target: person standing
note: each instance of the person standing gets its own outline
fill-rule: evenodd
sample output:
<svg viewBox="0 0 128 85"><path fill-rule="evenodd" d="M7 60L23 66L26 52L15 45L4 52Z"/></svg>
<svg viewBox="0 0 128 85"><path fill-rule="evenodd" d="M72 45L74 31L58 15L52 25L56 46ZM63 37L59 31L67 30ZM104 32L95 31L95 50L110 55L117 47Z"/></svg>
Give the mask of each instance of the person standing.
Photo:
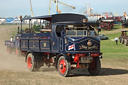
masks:
<svg viewBox="0 0 128 85"><path fill-rule="evenodd" d="M117 46L118 44L118 38L116 36L115 40Z"/></svg>
<svg viewBox="0 0 128 85"><path fill-rule="evenodd" d="M11 37L10 41L13 41L13 37Z"/></svg>

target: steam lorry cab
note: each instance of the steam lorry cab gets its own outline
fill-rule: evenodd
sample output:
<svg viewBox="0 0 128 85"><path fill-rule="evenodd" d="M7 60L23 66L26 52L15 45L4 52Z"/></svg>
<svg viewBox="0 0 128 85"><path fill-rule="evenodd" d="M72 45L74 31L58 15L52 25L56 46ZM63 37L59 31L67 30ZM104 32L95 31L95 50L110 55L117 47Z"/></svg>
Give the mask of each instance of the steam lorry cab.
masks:
<svg viewBox="0 0 128 85"><path fill-rule="evenodd" d="M39 68L45 64L49 67L51 66L55 66L59 73L63 76L69 76L72 69L79 68L87 68L89 72L91 75L95 75L99 74L101 66L100 59L101 57L102 59L102 54L100 51L100 39L96 30L95 31L95 27L99 25L97 22L88 22L88 20L84 15L76 14L72 14L68 13L70 14L59 14L44 16L35 17L27 18L21 18L21 32L20 39L19 43L20 43L19 47L20 51L24 52L26 55L25 59L27 63L27 66L30 71L34 71L39 70ZM46 21L49 21L49 26L45 27L43 27L40 31L40 33L32 33L31 31L28 33L22 33L22 22L25 20L29 20L29 28L30 30L32 26L31 20L33 19L38 19Z"/></svg>

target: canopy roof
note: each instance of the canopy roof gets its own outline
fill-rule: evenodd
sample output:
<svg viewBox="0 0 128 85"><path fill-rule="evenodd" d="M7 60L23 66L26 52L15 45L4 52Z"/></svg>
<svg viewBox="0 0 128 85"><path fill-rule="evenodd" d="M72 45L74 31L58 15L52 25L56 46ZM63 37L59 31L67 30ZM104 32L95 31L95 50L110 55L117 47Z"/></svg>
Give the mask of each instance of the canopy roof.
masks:
<svg viewBox="0 0 128 85"><path fill-rule="evenodd" d="M86 16L85 15L77 14L69 13L65 13L63 14L59 14L49 15L41 16L26 18L21 18L21 20L25 20L38 19L42 19L50 21L51 23L64 22L77 22L82 23L84 18L85 19L87 20Z"/></svg>
<svg viewBox="0 0 128 85"><path fill-rule="evenodd" d="M51 17L53 16L49 15L46 15L44 16L40 16L27 18L21 18L21 20L25 20L38 19L42 19L46 20L51 21Z"/></svg>

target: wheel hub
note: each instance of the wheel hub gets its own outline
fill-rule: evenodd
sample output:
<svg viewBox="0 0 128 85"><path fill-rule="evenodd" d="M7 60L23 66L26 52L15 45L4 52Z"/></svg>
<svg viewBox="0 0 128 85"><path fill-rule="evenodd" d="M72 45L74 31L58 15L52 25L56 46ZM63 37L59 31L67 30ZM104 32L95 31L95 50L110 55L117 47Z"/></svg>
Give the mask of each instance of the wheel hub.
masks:
<svg viewBox="0 0 128 85"><path fill-rule="evenodd" d="M64 74L66 71L66 65L65 60L61 60L59 64L59 68L61 73Z"/></svg>
<svg viewBox="0 0 128 85"><path fill-rule="evenodd" d="M60 68L63 69L63 64L62 65L61 63Z"/></svg>

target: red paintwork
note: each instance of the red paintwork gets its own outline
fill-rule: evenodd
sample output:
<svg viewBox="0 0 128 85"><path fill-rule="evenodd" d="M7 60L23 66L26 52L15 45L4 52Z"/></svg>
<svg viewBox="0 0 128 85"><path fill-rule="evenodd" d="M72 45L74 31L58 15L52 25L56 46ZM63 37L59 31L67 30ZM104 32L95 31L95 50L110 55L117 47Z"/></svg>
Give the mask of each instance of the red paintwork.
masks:
<svg viewBox="0 0 128 85"><path fill-rule="evenodd" d="M11 49L7 48L7 54L10 54L10 50Z"/></svg>
<svg viewBox="0 0 128 85"><path fill-rule="evenodd" d="M91 53L90 56L93 57L98 57L99 55L99 53Z"/></svg>
<svg viewBox="0 0 128 85"><path fill-rule="evenodd" d="M66 71L66 65L65 60L62 59L59 64L59 68L61 73L64 74ZM61 67L62 64L62 69Z"/></svg>
<svg viewBox="0 0 128 85"><path fill-rule="evenodd" d="M74 61L75 62L77 63L79 61L79 57L86 57L86 55L84 54L75 54Z"/></svg>
<svg viewBox="0 0 128 85"><path fill-rule="evenodd" d="M45 53L45 55L50 55L50 53Z"/></svg>
<svg viewBox="0 0 128 85"><path fill-rule="evenodd" d="M19 51L20 50L16 49L16 53L14 54L19 55Z"/></svg>
<svg viewBox="0 0 128 85"><path fill-rule="evenodd" d="M29 55L27 62L28 68L31 69L32 65L32 60L30 56Z"/></svg>
<svg viewBox="0 0 128 85"><path fill-rule="evenodd" d="M76 68L80 68L79 62L79 58L82 57L87 57L86 54L75 54L74 61L74 62L78 63L77 64ZM94 58L95 57L99 57L97 56L102 55L102 53L98 54L100 53L91 53L90 56ZM95 63L92 63L93 67Z"/></svg>
<svg viewBox="0 0 128 85"><path fill-rule="evenodd" d="M75 62L77 63L77 67L75 68L79 68L80 67L79 62L79 57L86 57L86 55L84 54L75 54L74 61Z"/></svg>
<svg viewBox="0 0 128 85"><path fill-rule="evenodd" d="M113 28L114 24L113 22L102 22L100 26L100 27L105 29L106 30L111 30Z"/></svg>
<svg viewBox="0 0 128 85"><path fill-rule="evenodd" d="M103 53L98 54L101 55L103 55Z"/></svg>
<svg viewBox="0 0 128 85"><path fill-rule="evenodd" d="M25 51L21 51L22 54L26 54L26 52Z"/></svg>

